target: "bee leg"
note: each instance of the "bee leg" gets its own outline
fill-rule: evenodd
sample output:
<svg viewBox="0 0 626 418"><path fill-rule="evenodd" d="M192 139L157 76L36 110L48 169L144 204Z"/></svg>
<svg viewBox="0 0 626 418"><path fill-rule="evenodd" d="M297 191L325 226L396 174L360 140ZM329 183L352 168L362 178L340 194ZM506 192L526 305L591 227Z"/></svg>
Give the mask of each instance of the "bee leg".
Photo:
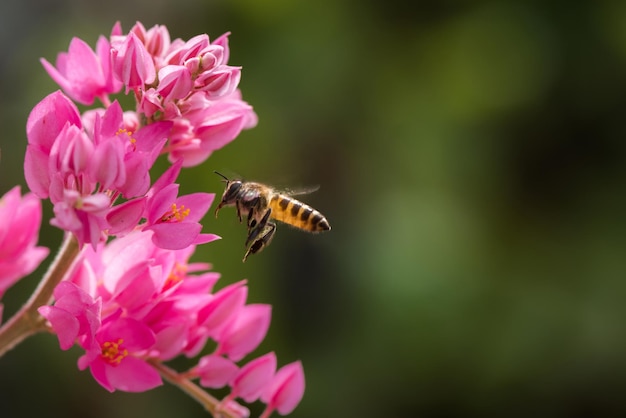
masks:
<svg viewBox="0 0 626 418"><path fill-rule="evenodd" d="M251 230L255 227L257 223L256 216L259 206L259 198L257 197L248 202L247 205L249 208L248 216L247 220L248 232L250 233Z"/></svg>
<svg viewBox="0 0 626 418"><path fill-rule="evenodd" d="M248 229L248 234L257 225L256 216L256 212L255 208L250 208L248 215L247 221Z"/></svg>
<svg viewBox="0 0 626 418"><path fill-rule="evenodd" d="M238 217L240 223L242 222L241 209L241 205L239 201L237 201L236 204L237 217Z"/></svg>
<svg viewBox="0 0 626 418"><path fill-rule="evenodd" d="M263 232L265 227L268 223L272 210L268 209L263 216L260 221L249 230L249 234L245 244L246 248L251 241L252 242Z"/></svg>
<svg viewBox="0 0 626 418"><path fill-rule="evenodd" d="M269 245L275 233L276 229L276 224L272 222L267 222L262 232L258 238L253 242L244 255L243 262L245 262L248 256L252 254L255 254L261 251L267 246Z"/></svg>

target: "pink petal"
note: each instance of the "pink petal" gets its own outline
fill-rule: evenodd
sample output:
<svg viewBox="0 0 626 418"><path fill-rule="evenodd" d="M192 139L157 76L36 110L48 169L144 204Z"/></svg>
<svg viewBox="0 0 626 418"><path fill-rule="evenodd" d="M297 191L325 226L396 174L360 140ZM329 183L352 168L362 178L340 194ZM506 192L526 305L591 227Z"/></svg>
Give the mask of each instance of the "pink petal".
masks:
<svg viewBox="0 0 626 418"><path fill-rule="evenodd" d="M145 208L146 198L138 198L136 199L130 200L114 207L108 212L106 219L109 225L109 234L116 235L130 232L139 223Z"/></svg>
<svg viewBox="0 0 626 418"><path fill-rule="evenodd" d="M148 261L142 261L134 266L129 268L122 278L117 282L113 297L116 303L120 306L130 311L142 306L156 293L156 287L154 281L149 272Z"/></svg>
<svg viewBox="0 0 626 418"><path fill-rule="evenodd" d="M160 248L171 250L178 250L186 248L194 243L201 230L202 226L197 223L190 223L182 222L180 223L162 223L149 226L144 230L150 230L154 232L153 239L153 244Z"/></svg>
<svg viewBox="0 0 626 418"><path fill-rule="evenodd" d="M204 216L214 200L215 194L199 192L181 196L175 201L179 207L184 206L191 209L190 213L185 219L186 222L199 222Z"/></svg>
<svg viewBox="0 0 626 418"><path fill-rule="evenodd" d="M277 410L281 415L286 415L292 412L300 402L303 396L305 388L305 384L304 373L301 362L297 361L284 366L278 370L271 383L260 399L269 406L268 408Z"/></svg>
<svg viewBox="0 0 626 418"><path fill-rule="evenodd" d="M234 378L238 371L238 367L230 360L220 356L212 355L208 355L203 357L199 360L198 365L194 368L194 372L200 376L200 384L205 387L214 388L220 388L226 385Z"/></svg>
<svg viewBox="0 0 626 418"><path fill-rule="evenodd" d="M118 77L127 87L127 91L136 87L143 88L145 84L149 84L153 83L156 77L156 73L152 57L145 48L143 44L135 34L131 32L127 35L125 40L118 49L113 51L114 70Z"/></svg>
<svg viewBox="0 0 626 418"><path fill-rule="evenodd" d="M191 73L185 66L169 65L159 69L159 84L157 90L166 100L184 99L190 92L193 86Z"/></svg>
<svg viewBox="0 0 626 418"><path fill-rule="evenodd" d="M129 318L119 318L102 329L98 337L98 341L112 341L123 340L123 346L131 352L149 349L153 346L156 340L154 334L147 325L139 321Z"/></svg>
<svg viewBox="0 0 626 418"><path fill-rule="evenodd" d="M133 153L128 155L124 162L126 173L126 181L122 184L118 184L118 189L125 198L129 199L143 195L150 187L149 164L145 157L138 153Z"/></svg>
<svg viewBox="0 0 626 418"><path fill-rule="evenodd" d="M44 152L49 152L54 142L66 123L81 127L80 113L72 101L59 90L47 96L35 106L29 115L26 128L28 140L28 144L34 144L39 145Z"/></svg>
<svg viewBox="0 0 626 418"><path fill-rule="evenodd" d="M123 116L123 111L121 106L116 99L106 110L100 119L100 124L93 130L97 130L99 135L105 137L113 137L117 135L118 131L122 128Z"/></svg>
<svg viewBox="0 0 626 418"><path fill-rule="evenodd" d="M143 127L134 133L137 150L146 154L145 156L151 164L155 161L167 139L173 126L173 122L169 121L159 121Z"/></svg>
<svg viewBox="0 0 626 418"><path fill-rule="evenodd" d="M121 91L122 83L114 77L111 65L111 46L109 40L103 36L99 36L96 46L96 53L99 58L102 69L106 82L104 90L110 93L115 93Z"/></svg>
<svg viewBox="0 0 626 418"><path fill-rule="evenodd" d="M96 146L90 160L88 169L89 175L94 181L98 182L103 189L110 189L119 184L123 184L126 180L126 171L124 165L124 149L119 142L113 140L109 140L100 143Z"/></svg>
<svg viewBox="0 0 626 418"><path fill-rule="evenodd" d="M232 394L236 397L242 398L248 403L253 402L259 398L265 388L271 381L276 369L276 357L274 352L270 352L258 358L253 360L241 368L238 374L233 380L231 384L232 390Z"/></svg>
<svg viewBox="0 0 626 418"><path fill-rule="evenodd" d="M116 367L106 367L106 375L110 384L115 388L127 392L143 392L154 388L158 386L162 385L162 380L159 374L154 368L144 361L134 357L128 356Z"/></svg>
<svg viewBox="0 0 626 418"><path fill-rule="evenodd" d="M56 332L60 347L63 350L67 350L72 347L79 332L79 322L76 316L65 310L57 308L53 306L43 306L37 309L39 313L50 322L52 329Z"/></svg>
<svg viewBox="0 0 626 418"><path fill-rule="evenodd" d="M34 145L28 144L26 152L24 166L24 172L27 184L30 190L42 199L48 198L49 194L50 183L51 181L48 169L48 161L49 155L44 152L38 145Z"/></svg>
<svg viewBox="0 0 626 418"><path fill-rule="evenodd" d="M212 336L217 335L227 321L231 319L244 306L247 296L247 292L246 281L244 280L239 282L226 286L215 294L213 299L203 308L198 313L197 319L199 324L207 328Z"/></svg>
<svg viewBox="0 0 626 418"><path fill-rule="evenodd" d="M219 342L218 352L221 354L227 354L234 361L239 361L258 346L265 336L269 328L271 316L271 306L264 304L251 304L240 309L235 318L231 319L221 332L217 339Z"/></svg>
<svg viewBox="0 0 626 418"><path fill-rule="evenodd" d="M147 215L148 223L152 224L159 223L159 222L165 213L169 212L177 198L179 188L179 184L171 183L173 184L164 185L164 187L158 190L155 189L155 193L149 201L148 205L148 213Z"/></svg>
<svg viewBox="0 0 626 418"><path fill-rule="evenodd" d="M103 361L100 357L96 357L89 365L90 371L95 380L103 387L110 392L114 392L115 388L109 381L107 371L110 366ZM88 359L87 353L79 359L79 369L84 369L86 366L86 361L84 361Z"/></svg>
<svg viewBox="0 0 626 418"><path fill-rule="evenodd" d="M221 238L220 236L213 234L199 234L193 242L194 246L195 245L205 244L216 240L220 240Z"/></svg>
<svg viewBox="0 0 626 418"><path fill-rule="evenodd" d="M187 319L182 317L178 324L171 325L156 333L156 343L153 349L158 352L159 359L164 360L169 360L179 355L184 348L187 341L187 334L189 330L188 324L183 320Z"/></svg>
<svg viewBox="0 0 626 418"><path fill-rule="evenodd" d="M223 56L222 60L225 65L228 62L229 58L229 50L228 37L230 34L230 32L226 32L212 42L212 45L221 46L223 49Z"/></svg>
<svg viewBox="0 0 626 418"><path fill-rule="evenodd" d="M149 195L153 196L160 191L166 187L174 183L179 174L182 167L182 160L178 160L171 165L154 183L150 191Z"/></svg>

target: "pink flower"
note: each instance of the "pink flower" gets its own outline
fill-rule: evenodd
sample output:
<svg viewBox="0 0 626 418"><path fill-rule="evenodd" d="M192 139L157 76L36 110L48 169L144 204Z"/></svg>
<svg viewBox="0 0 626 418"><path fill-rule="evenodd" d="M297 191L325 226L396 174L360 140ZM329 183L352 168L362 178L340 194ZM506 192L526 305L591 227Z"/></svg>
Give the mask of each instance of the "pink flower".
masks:
<svg viewBox="0 0 626 418"><path fill-rule="evenodd" d="M270 352L262 356L251 361L241 368L230 384L232 389L231 393L227 399L241 398L248 402L253 402L259 398L272 379L275 373L277 360L274 352Z"/></svg>
<svg viewBox="0 0 626 418"><path fill-rule="evenodd" d="M286 365L279 369L261 397L262 402L267 404L266 410L263 414L264 417L269 416L273 410L277 410L280 415L286 415L291 413L299 403L304 395L305 385L304 373L301 362L297 361Z"/></svg>
<svg viewBox="0 0 626 418"><path fill-rule="evenodd" d="M206 91L211 98L227 96L233 93L237 88L241 78L241 68L224 65L210 72L204 73L195 79L195 85L198 90Z"/></svg>
<svg viewBox="0 0 626 418"><path fill-rule="evenodd" d="M55 217L51 223L60 228L74 233L81 245L87 242L93 245L104 238L107 227L106 216L117 196L121 195L127 199L144 195L150 187L150 170L167 139L172 123L168 121L152 123L133 132L127 129L132 118L126 118L118 102L114 102L104 111L92 111L86 118L89 131L84 131L76 108L60 92L46 97L32 112L27 127L29 142L25 162L25 172L28 184L41 197L49 197L54 204ZM138 201L131 212L117 212L110 217L115 223L110 230L124 232L136 227L144 202ZM190 238L190 242L205 242L211 238L198 232ZM192 203L197 208L211 203L196 200ZM201 212L196 211L188 222ZM66 119L64 124L59 123L62 118Z"/></svg>
<svg viewBox="0 0 626 418"><path fill-rule="evenodd" d="M229 320L237 315L240 310L244 306L247 296L246 280L242 280L225 287L213 295L209 303L198 311L198 322L208 330L208 335L216 337Z"/></svg>
<svg viewBox="0 0 626 418"><path fill-rule="evenodd" d="M47 96L33 108L29 116L26 127L28 142L24 166L25 177L29 187L39 198L47 198L50 192L51 174L49 168L50 153L60 133L70 126L81 128L80 114L74 103L59 91Z"/></svg>
<svg viewBox="0 0 626 418"><path fill-rule="evenodd" d="M113 68L116 75L123 83L126 87L127 92L131 89L139 89L154 82L156 78L156 72L153 60L151 56L140 39L132 32L126 36L112 41L112 48Z"/></svg>
<svg viewBox="0 0 626 418"><path fill-rule="evenodd" d="M161 377L155 369L142 359L155 342L155 335L147 326L136 320L129 318L112 318L100 328L96 335L98 346L94 356L87 353L79 359L80 370L89 367L95 380L106 389L113 393L116 389L130 392L142 392L158 386L162 384Z"/></svg>
<svg viewBox="0 0 626 418"><path fill-rule="evenodd" d="M106 195L102 193L82 197L78 192L71 190L64 190L62 199L53 207L55 217L49 222L53 225L65 230L73 233L81 246L86 243L90 243L94 248L103 237L102 235L106 225L105 216L110 204L110 198Z"/></svg>
<svg viewBox="0 0 626 418"><path fill-rule="evenodd" d="M245 306L239 310L236 316L229 321L221 331L219 335L216 339L218 342L217 354L225 354L234 361L239 361L257 347L263 339L268 331L271 317L271 306L264 304L253 304Z"/></svg>
<svg viewBox="0 0 626 418"><path fill-rule="evenodd" d="M143 229L154 231L153 241L159 248L178 250L193 244L206 243L220 238L212 234L200 234L202 226L198 221L205 215L213 200L215 195L206 193L196 193L178 197L179 184L167 184L163 181L155 184L146 202L146 214L147 222ZM180 170L180 164L174 164L171 169Z"/></svg>
<svg viewBox="0 0 626 418"><path fill-rule="evenodd" d="M106 189L116 190L127 198L135 197L146 193L150 184L149 171L166 141L172 122L158 122L143 127L136 131L128 130L120 104L116 100L104 112L95 114L92 135L95 146L93 157L89 165L89 177Z"/></svg>
<svg viewBox="0 0 626 418"><path fill-rule="evenodd" d="M41 62L52 79L57 82L68 95L81 104L91 105L96 97L104 98L108 93L117 93L122 85L112 77L110 58L110 45L107 39L101 36L98 41L95 53L84 41L77 38L72 39L67 53L60 53L57 58L56 68L42 57Z"/></svg>
<svg viewBox="0 0 626 418"><path fill-rule="evenodd" d="M163 98L164 101L170 101L184 98L190 93L193 86L191 72L184 66L169 65L159 69L159 83L157 91Z"/></svg>
<svg viewBox="0 0 626 418"><path fill-rule="evenodd" d="M0 299L8 288L21 278L31 273L48 254L49 249L36 246L41 220L42 212L40 200L31 193L21 196L20 186L16 186L0 198Z"/></svg>
<svg viewBox="0 0 626 418"><path fill-rule="evenodd" d="M169 32L166 26L156 25L148 30L139 22L137 22L130 31L136 35L142 41L150 55L154 57L157 64L161 62L163 56L166 54L170 47L171 42Z"/></svg>
<svg viewBox="0 0 626 418"><path fill-rule="evenodd" d="M57 335L62 350L67 350L75 343L78 338L81 338L81 346L88 348L92 348L95 341L95 333L100 327L100 319L101 299L95 301L90 295L73 283L63 281L55 288L54 292L55 302L54 306L42 306L37 311L50 322L52 328Z"/></svg>
<svg viewBox="0 0 626 418"><path fill-rule="evenodd" d="M203 306L199 307L196 316L197 321L196 328L188 342L185 348L185 354L189 356L195 356L201 351L209 338L216 338L223 327L227 324L229 320L235 316L244 305L247 297L247 292L246 281L244 280L225 287L216 293L210 296L209 300Z"/></svg>
<svg viewBox="0 0 626 418"><path fill-rule="evenodd" d="M212 355L203 356L199 361L197 366L193 368L193 374L199 376L201 385L205 387L214 388L220 388L225 386L234 378L238 371L238 367L229 359L211 354Z"/></svg>
<svg viewBox="0 0 626 418"><path fill-rule="evenodd" d="M218 100L211 100L207 96L195 95L185 103L181 105L182 116L188 123L186 129L174 128L170 140L171 144L170 161L174 161L183 157L185 166L193 166L199 164L208 158L213 151L221 148L236 138L243 129L247 129L255 126L257 122L256 114L248 104L241 100L239 90Z"/></svg>
<svg viewBox="0 0 626 418"><path fill-rule="evenodd" d="M212 45L221 47L223 52L222 62L223 64L227 64L229 60L229 47L228 36L230 36L230 32L226 32L219 37L214 41L213 41Z"/></svg>

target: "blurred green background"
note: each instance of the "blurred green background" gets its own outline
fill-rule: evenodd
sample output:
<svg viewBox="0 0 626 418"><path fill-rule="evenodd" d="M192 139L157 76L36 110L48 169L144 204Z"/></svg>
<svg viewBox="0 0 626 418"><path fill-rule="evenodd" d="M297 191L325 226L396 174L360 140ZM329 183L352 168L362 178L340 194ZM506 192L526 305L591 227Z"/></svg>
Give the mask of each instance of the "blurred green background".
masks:
<svg viewBox="0 0 626 418"><path fill-rule="evenodd" d="M32 106L56 88L38 62L39 56L53 61L75 35L94 45L99 34L107 34L117 19L127 31L135 21L167 25L173 38L208 33L212 39L230 30L231 64L244 66L241 90L259 115L259 125L213 155L206 164L182 173L183 192L209 191L221 194L223 185L211 170L223 170L281 186L322 185L320 190L304 199L327 216L334 230L316 237L281 226L270 248L242 265L244 231L231 208L205 219L205 229L224 238L197 251L196 260L210 261L223 275L221 286L248 277L251 301L274 305L270 333L256 354L276 350L280 365L302 359L307 379L306 395L292 417L465 417L470 416L549 417L626 416L626 195L626 3L622 1L388 1L186 0L36 1L4 0L0 5L0 148L0 193L23 181L26 118ZM61 352L54 337L38 334L0 359L1 417L204 417L203 409L170 384L144 394L108 393L75 366L80 351ZM38 280L37 274L20 282L4 296L5 318L23 302ZM45 224L41 244L56 249L62 234Z"/></svg>

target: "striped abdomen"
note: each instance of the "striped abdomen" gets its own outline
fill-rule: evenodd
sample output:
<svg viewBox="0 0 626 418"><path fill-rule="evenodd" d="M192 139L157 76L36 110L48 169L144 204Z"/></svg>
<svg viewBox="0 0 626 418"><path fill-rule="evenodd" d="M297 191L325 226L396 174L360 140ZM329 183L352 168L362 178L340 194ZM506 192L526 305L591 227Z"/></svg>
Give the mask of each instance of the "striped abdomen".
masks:
<svg viewBox="0 0 626 418"><path fill-rule="evenodd" d="M307 231L314 232L326 231L331 229L329 224L325 217L320 212L305 204L291 197L281 194L276 194L272 196L268 206L272 209L271 217L277 220Z"/></svg>

